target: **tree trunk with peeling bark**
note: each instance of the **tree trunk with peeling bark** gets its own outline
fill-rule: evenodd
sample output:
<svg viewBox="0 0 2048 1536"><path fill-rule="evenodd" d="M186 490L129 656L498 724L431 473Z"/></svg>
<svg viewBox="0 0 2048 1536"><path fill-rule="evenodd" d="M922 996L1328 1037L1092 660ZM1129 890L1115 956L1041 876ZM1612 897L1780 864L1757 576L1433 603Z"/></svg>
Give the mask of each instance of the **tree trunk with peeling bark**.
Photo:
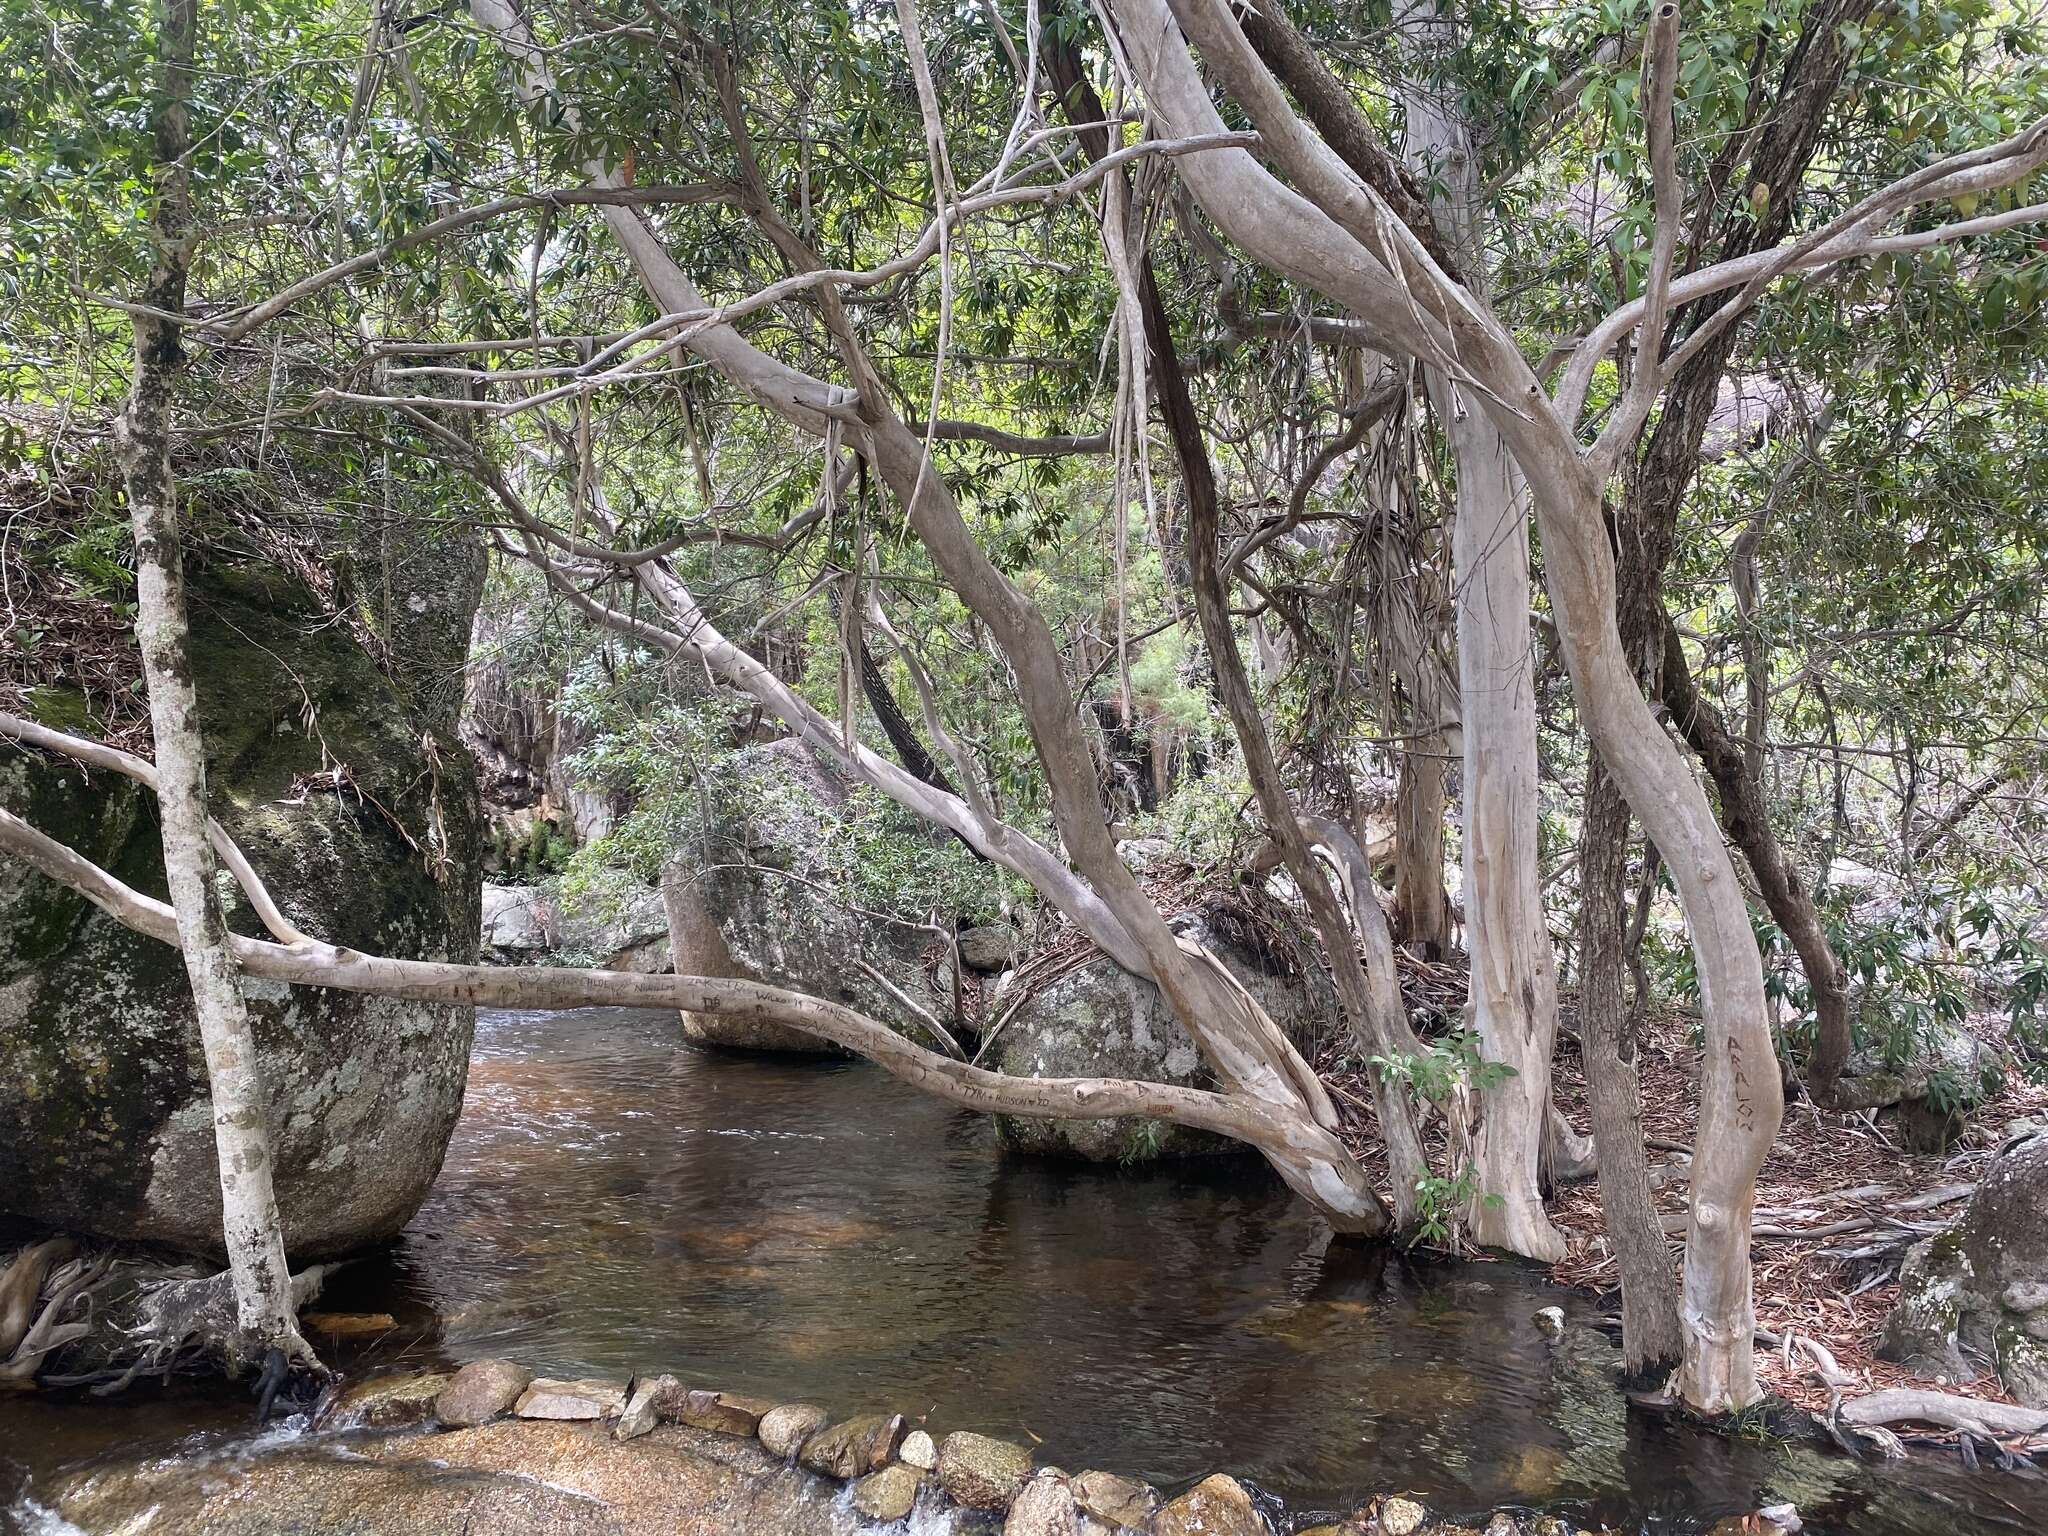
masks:
<svg viewBox="0 0 2048 1536"><path fill-rule="evenodd" d="M192 229L189 178L190 110L197 25L197 0L163 0L157 11L159 70L154 128L158 202L152 222L158 255L134 323L135 370L129 396L113 425L114 449L129 504L137 582L136 631L152 724L164 867L207 1065L222 1198L223 1233L240 1331L238 1367L276 1350L298 1363L317 1363L297 1329L280 1221L274 1197L266 1103L256 1044L214 879L216 866L207 810L205 756L188 648L176 482L171 461L175 374L183 359L177 315L183 311Z"/></svg>
<svg viewBox="0 0 2048 1536"><path fill-rule="evenodd" d="M1444 879L1444 831L1448 808L1446 746L1441 735L1434 734L1407 744L1398 761L1394 846L1395 933L1399 940L1428 960L1442 960L1451 947L1451 910Z"/></svg>

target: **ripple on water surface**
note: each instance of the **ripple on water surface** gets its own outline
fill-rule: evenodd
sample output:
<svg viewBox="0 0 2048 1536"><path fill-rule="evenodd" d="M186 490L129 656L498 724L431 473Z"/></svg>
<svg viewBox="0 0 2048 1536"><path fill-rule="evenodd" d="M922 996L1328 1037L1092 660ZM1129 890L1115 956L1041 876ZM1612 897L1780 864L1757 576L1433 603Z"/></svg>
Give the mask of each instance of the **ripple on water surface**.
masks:
<svg viewBox="0 0 2048 1536"><path fill-rule="evenodd" d="M1252 1160L1149 1173L1061 1168L999 1157L989 1125L858 1064L712 1054L681 1042L672 1015L621 1010L482 1013L463 1118L429 1203L390 1251L338 1275L322 1304L342 1311L393 1312L401 1326L353 1363L431 1362L505 1354L559 1375L668 1369L689 1380L852 1410L881 1405L1035 1443L1046 1461L1105 1466L1169 1485L1218 1469L1249 1478L1299 1509L1341 1507L1367 1492L1400 1487L1469 1513L1502 1504L1564 1506L1633 1526L1675 1527L1790 1497L1816 1529L1862 1533L2048 1531L2048 1489L2008 1478L1967 1478L1932 1465L1872 1474L1843 1459L1705 1436L1625 1412L1583 1334L1553 1348L1529 1322L1536 1308L1560 1301L1576 1320L1589 1312L1514 1265L1413 1266L1376 1248L1330 1243L1307 1212ZM158 1426L165 1455L234 1444L219 1409L93 1408L94 1430L0 1406L0 1458L43 1472Z"/></svg>

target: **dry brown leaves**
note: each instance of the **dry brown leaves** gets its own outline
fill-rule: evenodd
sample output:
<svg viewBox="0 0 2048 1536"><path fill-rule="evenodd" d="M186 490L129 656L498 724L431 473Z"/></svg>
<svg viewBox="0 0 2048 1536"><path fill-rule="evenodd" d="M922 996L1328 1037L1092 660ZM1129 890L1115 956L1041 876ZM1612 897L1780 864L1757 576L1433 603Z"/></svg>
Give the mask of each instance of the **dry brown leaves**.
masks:
<svg viewBox="0 0 2048 1536"><path fill-rule="evenodd" d="M1752 1245L1758 1330L1780 1339L1796 1334L1821 1344L1871 1389L1925 1384L1874 1355L1896 1295L1896 1259L1843 1262L1839 1254L1889 1235L1881 1223L1903 1203L1976 1180L2011 1119L2040 1115L2048 1106L2048 1090L2010 1074L2001 1094L1975 1112L1959 1144L1943 1154L1912 1153L1864 1116L1824 1112L1803 1099L1791 1104L1757 1186L1757 1225L1802 1230L1872 1218L1879 1225L1861 1234L1759 1239ZM1651 1167L1674 1175L1673 1148L1690 1148L1696 1126L1696 1056L1682 1019L1657 1020L1638 1060ZM1609 1292L1619 1283L1594 1184L1561 1190L1551 1210L1571 1249L1552 1273L1563 1283ZM1757 1352L1767 1387L1802 1407L1825 1412L1832 1396L1798 1353L1781 1347ZM1577 1051L1567 1047L1557 1063L1556 1086L1560 1106L1583 1129L1588 1123ZM1659 1211L1682 1223L1688 1187L1681 1177L1669 1177L1658 1195ZM1995 1377L1948 1384L1959 1392L2006 1401ZM1956 1201L1909 1214L1907 1221L1946 1224L1962 1212ZM1671 1235L1674 1263L1684 1246L1682 1225ZM1889 1233L1902 1246L1910 1234Z"/></svg>

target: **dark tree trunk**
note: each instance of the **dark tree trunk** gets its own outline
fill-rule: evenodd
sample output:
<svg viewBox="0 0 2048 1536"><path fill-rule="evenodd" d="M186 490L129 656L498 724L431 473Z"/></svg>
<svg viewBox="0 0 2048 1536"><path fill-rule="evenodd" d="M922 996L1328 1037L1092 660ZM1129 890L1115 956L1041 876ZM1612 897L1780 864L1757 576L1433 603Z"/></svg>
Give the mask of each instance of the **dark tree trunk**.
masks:
<svg viewBox="0 0 2048 1536"><path fill-rule="evenodd" d="M1813 160L1827 112L1851 61L1842 28L1866 19L1875 0L1825 0L1808 15L1784 66L1776 94L1756 113L1761 91L1752 90L1752 119L1760 122L1746 168L1734 164L1734 153L1751 135L1735 134L1711 170L1693 245L1695 262L1731 260L1783 242L1791 230L1805 173ZM1673 550L1682 502L1699 465L1703 440L1742 327L1728 325L1685 364L1665 393L1655 429L1627 475L1625 500L1616 517L1618 615L1622 637L1650 682L1685 671L1674 637L1668 644L1661 581ZM1850 1031L1839 961L1833 954L1809 894L1771 834L1756 762L1745 767L1742 746L1717 767L1719 739L1691 704L1682 708L1667 690L1664 700L1674 715L1702 719L1698 730L1679 725L1718 786L1721 826L1749 863L1773 914L1800 954L1816 1002L1817 1040L1808 1068L1809 1091L1825 1103L1850 1051ZM1673 318L1672 335L1689 334L1735 297L1732 291L1701 299ZM1728 208L1709 249L1698 238L1717 198ZM1728 199L1729 182L1739 168L1744 180L1741 197ZM1750 189L1759 186L1768 192L1759 218Z"/></svg>
<svg viewBox="0 0 2048 1536"><path fill-rule="evenodd" d="M1716 789L1721 824L1750 867L1765 905L1798 955L1807 977L1816 1015L1816 1039L1804 1071L1808 1093L1818 1104L1829 1105L1853 1044L1846 972L1830 941L1813 898L1773 832L1761 779L1751 769L1742 743L1712 703L1701 697L1687 666L1675 629L1666 629L1661 674L1663 697L1675 725L1706 769Z"/></svg>
<svg viewBox="0 0 2048 1536"><path fill-rule="evenodd" d="M1637 1061L1642 1012L1626 998L1624 975L1626 945L1623 896L1631 818L1626 801L1597 759L1589 771L1580 851L1582 959L1579 1004L1581 1051L1598 1162L1598 1184L1607 1233L1621 1276L1624 1360L1631 1377L1644 1378L1680 1362L1683 1346L1674 1269L1647 1176Z"/></svg>

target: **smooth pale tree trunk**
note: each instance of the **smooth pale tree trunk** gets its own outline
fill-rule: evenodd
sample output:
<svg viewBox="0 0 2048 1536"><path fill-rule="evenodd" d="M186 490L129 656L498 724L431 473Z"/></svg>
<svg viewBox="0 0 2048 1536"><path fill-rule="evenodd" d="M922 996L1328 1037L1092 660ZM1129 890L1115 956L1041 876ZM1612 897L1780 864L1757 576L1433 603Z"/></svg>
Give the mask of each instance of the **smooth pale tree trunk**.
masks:
<svg viewBox="0 0 2048 1536"><path fill-rule="evenodd" d="M1373 1054L1412 1054L1418 1049L1399 990L1390 943L1373 944L1369 925L1386 928L1369 883L1351 896L1350 909L1368 951L1362 964L1350 925L1298 821L1234 635L1221 559L1221 506L1212 464L1149 255L1139 252L1134 265L1142 327L1162 419L1180 467L1187 508L1189 583L1205 644L1210 653L1217 697L1224 704L1272 839L1311 913L1354 1039ZM1400 1084L1375 1073L1372 1092L1390 1168L1395 1226L1412 1231L1419 1218L1419 1191L1429 1167L1413 1107ZM1047 33L1044 52L1051 85L1091 161L1110 152L1106 128L1107 115L1073 43ZM1119 173L1104 185L1104 240L1119 238L1128 213L1126 179Z"/></svg>
<svg viewBox="0 0 2048 1536"><path fill-rule="evenodd" d="M688 345L756 402L804 430L824 434L830 422L857 424L871 461L940 572L1006 655L1048 784L1054 819L1090 906L1099 906L1172 1007L1221 1081L1284 1130L1252 1138L1281 1177L1340 1230L1374 1235L1386 1229L1388 1214L1361 1167L1336 1137L1337 1113L1322 1083L1267 1014L1214 956L1179 939L1117 854L1103 811L1094 763L1072 705L1068 678L1049 627L1032 601L997 570L970 532L944 479L931 467L922 442L896 415L832 288L818 290L819 311L854 383L851 389L833 386L755 349L729 324L693 328ZM703 309L703 295L637 211L609 206L605 221L651 298L667 313ZM516 10L503 0L470 0L471 15L512 55L517 93L529 108L554 94L548 65ZM817 259L768 201L734 100L729 116L742 169L741 193L750 214L793 265L816 271ZM595 161L585 169L599 186L617 186L617 174ZM1074 881L1063 869L1043 885L1066 895ZM643 581L660 577L658 563L638 568Z"/></svg>
<svg viewBox="0 0 2048 1536"><path fill-rule="evenodd" d="M1465 1217L1472 1241L1551 1263L1564 1258L1566 1244L1543 1207L1541 1180L1557 1014L1555 962L1543 912L1538 852L1537 724L1530 624L1529 509L1518 469L1502 436L1466 388L1433 367L1425 374L1430 397L1451 445L1456 481L1453 571L1463 747L1463 894L1470 975L1467 1015L1485 1059L1511 1067L1513 1075L1477 1095L1471 1155L1474 1192ZM1478 163L1470 132L1439 77L1459 34L1431 3L1401 13L1407 163L1437 194L1433 205L1438 229L1473 286L1481 284L1486 257L1478 187Z"/></svg>
<svg viewBox="0 0 2048 1536"><path fill-rule="evenodd" d="M1466 1212L1471 1240L1550 1263L1564 1258L1565 1242L1543 1207L1540 1182L1557 1014L1555 964L1541 903L1534 659L1527 617L1529 600L1527 509L1507 448L1489 422L1456 398L1456 389L1439 376L1430 381L1440 409L1469 411L1464 420L1447 421L1458 473L1453 555L1464 751L1463 894L1469 973L1467 1016L1486 1060L1507 1065L1515 1074L1478 1094L1472 1144L1473 1198Z"/></svg>
<svg viewBox="0 0 2048 1536"><path fill-rule="evenodd" d="M1262 135L1262 151L1299 184L1299 192L1281 183L1246 151L1226 150L1181 158L1176 167L1198 204L1223 234L1263 267L1326 294L1373 328L1380 350L1423 359L1442 357L1451 345L1484 389L1483 408L1508 440L1529 481L1544 542L1546 579L1564 658L1588 735L1672 871L1687 919L1700 988L1704 1049L1682 1297L1685 1351L1675 1390L1688 1405L1705 1414L1727 1413L1758 1401L1749 1238L1757 1175L1781 1121L1783 1101L1765 1009L1762 969L1743 897L1711 806L1644 699L1616 626L1615 571L1603 513L1603 477L1503 326L1441 277L1414 265L1408 240L1286 103L1220 0L1157 0L1106 0L1125 53L1163 130L1176 134L1214 133L1223 126L1207 85L1187 53L1176 15Z"/></svg>
<svg viewBox="0 0 2048 1536"><path fill-rule="evenodd" d="M223 1228L244 1362L276 1349L303 1363L314 1359L297 1330L281 1227L273 1191L265 1098L254 1037L214 880L215 856L209 834L205 760L188 647L175 479L170 458L174 372L182 360L178 325L169 320L139 314L134 322L135 370L130 395L113 426L115 451L129 503L137 579L136 632L150 706L164 866L208 1071L222 1200ZM159 187L154 226L159 255L141 301L153 311L172 316L183 310L191 232L188 154L197 0L163 0L157 10L160 70L154 130Z"/></svg>

